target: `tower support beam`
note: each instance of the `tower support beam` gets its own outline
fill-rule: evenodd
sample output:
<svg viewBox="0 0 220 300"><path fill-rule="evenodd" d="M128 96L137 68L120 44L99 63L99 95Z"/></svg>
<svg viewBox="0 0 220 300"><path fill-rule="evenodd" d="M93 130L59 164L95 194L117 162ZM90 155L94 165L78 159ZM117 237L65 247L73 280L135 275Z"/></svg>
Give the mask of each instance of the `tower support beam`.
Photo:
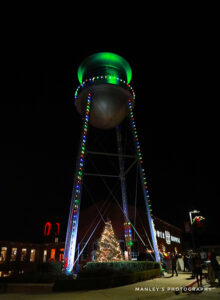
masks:
<svg viewBox="0 0 220 300"><path fill-rule="evenodd" d="M126 176L127 174L137 162L137 157L130 165L126 170L124 173Z"/></svg>
<svg viewBox="0 0 220 300"><path fill-rule="evenodd" d="M155 230L154 223L151 212L151 207L148 190L145 171L143 167L143 160L141 152L140 147L139 141L137 133L136 125L134 120L133 109L131 100L128 100L129 115L131 127L132 132L136 151L137 155L138 165L139 169L140 177L143 193L145 205L147 213L148 221L149 224L152 241L155 255L155 260L160 263L160 257L157 242L156 234Z"/></svg>
<svg viewBox="0 0 220 300"><path fill-rule="evenodd" d="M123 205L124 219L124 227L125 239L126 247L128 254L128 259L131 260L131 253L132 239L132 235L131 226L129 220L128 213L127 196L126 185L124 169L124 163L122 151L121 131L121 127L119 126L116 127L117 139L118 146L119 158L120 175L121 183L122 201Z"/></svg>
<svg viewBox="0 0 220 300"><path fill-rule="evenodd" d="M91 99L91 95L89 92L88 96L86 110L83 120L80 145L79 152L77 157L76 168L76 172L74 178L74 184L72 194L68 224L66 238L64 254L65 266L64 266L66 274L70 274L73 270L76 248L77 236L79 219L80 205L81 201L82 187L83 173L85 162L85 152L87 140L88 126L90 113Z"/></svg>
<svg viewBox="0 0 220 300"><path fill-rule="evenodd" d="M120 176L118 175L102 174L96 173L84 173L84 177L85 175L88 176L92 176L103 177L116 178L120 178Z"/></svg>
<svg viewBox="0 0 220 300"><path fill-rule="evenodd" d="M114 153L100 152L92 151L88 150L87 153L88 154L100 155L109 156L118 157L120 156L124 158L136 158L136 156L135 155L131 155L119 153Z"/></svg>

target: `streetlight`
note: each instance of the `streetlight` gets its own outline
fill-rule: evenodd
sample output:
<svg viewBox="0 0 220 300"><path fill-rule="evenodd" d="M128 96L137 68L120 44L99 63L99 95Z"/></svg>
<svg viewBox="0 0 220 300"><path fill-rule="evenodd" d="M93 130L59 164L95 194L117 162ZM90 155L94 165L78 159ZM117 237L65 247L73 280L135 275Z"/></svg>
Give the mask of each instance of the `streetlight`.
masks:
<svg viewBox="0 0 220 300"><path fill-rule="evenodd" d="M197 214L201 212L197 210L192 210L194 211L190 211L189 213L191 228L192 237L193 251L195 250L195 242L193 229L192 222L192 214Z"/></svg>

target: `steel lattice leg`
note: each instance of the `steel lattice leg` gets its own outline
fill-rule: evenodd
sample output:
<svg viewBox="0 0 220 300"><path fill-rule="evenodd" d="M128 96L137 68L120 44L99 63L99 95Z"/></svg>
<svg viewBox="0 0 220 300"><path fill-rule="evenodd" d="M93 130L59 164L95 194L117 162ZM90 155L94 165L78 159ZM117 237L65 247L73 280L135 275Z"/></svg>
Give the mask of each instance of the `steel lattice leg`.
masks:
<svg viewBox="0 0 220 300"><path fill-rule="evenodd" d="M130 99L128 102L129 111L129 115L131 126L132 131L134 139L137 156L141 182L142 187L144 196L145 203L148 219L151 234L152 240L155 256L156 261L160 263L160 257L158 249L156 234L152 217L151 210L150 205L151 207L149 196L145 174L145 171L143 167L143 161L139 143L136 126L134 119L132 103Z"/></svg>
<svg viewBox="0 0 220 300"><path fill-rule="evenodd" d="M90 114L91 100L91 93L88 94L87 105L85 115L83 121L81 137L79 152L77 159L75 176L74 179L74 183L71 202L70 211L67 230L65 246L64 257L65 263L64 267L67 274L72 272L74 266L74 262L76 247L77 237L79 218L80 206L82 190L82 185L83 173L85 161L85 154L87 138L88 126Z"/></svg>
<svg viewBox="0 0 220 300"><path fill-rule="evenodd" d="M124 170L124 161L122 155L122 150L121 133L121 129L118 125L116 128L117 134L117 139L119 156L120 176L121 182L122 200L123 204L124 220L124 230L125 236L126 248L128 252L128 259L131 260L131 247L133 243L132 240L132 233L131 226L129 221L128 212L127 197L126 184Z"/></svg>

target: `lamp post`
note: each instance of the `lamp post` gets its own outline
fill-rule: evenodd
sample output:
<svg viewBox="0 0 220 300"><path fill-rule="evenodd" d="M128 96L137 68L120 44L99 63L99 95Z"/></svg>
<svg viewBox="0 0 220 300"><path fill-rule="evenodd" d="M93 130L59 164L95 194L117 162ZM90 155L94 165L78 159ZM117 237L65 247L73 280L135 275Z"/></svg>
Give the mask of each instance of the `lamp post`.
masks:
<svg viewBox="0 0 220 300"><path fill-rule="evenodd" d="M195 242L193 229L192 222L192 214L196 214L201 212L200 211L194 210L192 211L189 212L189 213L191 228L192 238L193 252L195 249Z"/></svg>

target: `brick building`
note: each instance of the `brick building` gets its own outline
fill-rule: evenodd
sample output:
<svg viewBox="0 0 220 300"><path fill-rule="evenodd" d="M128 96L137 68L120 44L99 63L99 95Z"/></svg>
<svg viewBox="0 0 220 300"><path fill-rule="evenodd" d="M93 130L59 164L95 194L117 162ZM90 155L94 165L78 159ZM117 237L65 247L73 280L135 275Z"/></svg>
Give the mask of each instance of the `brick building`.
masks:
<svg viewBox="0 0 220 300"><path fill-rule="evenodd" d="M5 276L9 276L10 274L28 272L36 270L38 264L50 260L62 261L64 257L63 255L65 242L59 242L58 237L53 235L50 237L48 233L47 242L38 244L18 242L0 241L0 277ZM122 250L125 250L124 232L123 223L123 213L116 203L110 202L104 205L101 202L93 205L81 212L79 223L78 239L77 246L78 244L76 258L82 252L80 256L79 263L84 264L88 261L95 259L95 253L97 245L97 241L100 237L104 226L104 220L109 219L112 223L114 231L120 243ZM138 255L146 252L147 249L151 249L150 244L151 244L150 233L148 226L148 222L145 209L136 208L128 206L130 219L137 232L132 230L133 241L132 252L132 259L137 259ZM158 218L154 217L156 235L159 249L164 252L170 252L175 250L178 252L182 252L182 230ZM101 220L95 232L91 235L97 223Z"/></svg>
<svg viewBox="0 0 220 300"><path fill-rule="evenodd" d="M96 204L83 211L80 215L78 237L78 244L80 242L79 253L89 238L95 226L100 219L102 214L104 219L108 219L111 220L114 231L120 243L122 250L125 250L124 232L123 223L123 213L116 203L110 203L106 212L105 206L102 210L102 205ZM139 254L146 252L146 249L151 249L151 240L147 217L145 208L136 208L132 206L128 206L129 216L132 223L136 229L137 233L133 230L132 231L133 242L132 251L132 258L136 259ZM181 252L183 247L182 240L183 231L179 228L168 223L156 217L154 217L155 228L157 239L159 249L163 252L170 252L174 251ZM84 250L83 254L81 257L81 261L90 260L95 253L97 241L100 237L104 226L104 221L102 220L95 231ZM99 213L97 214L98 209Z"/></svg>
<svg viewBox="0 0 220 300"><path fill-rule="evenodd" d="M51 259L58 261L62 261L63 257L64 246L64 242L59 242L39 244L18 242L0 241L0 277L4 277L13 274L18 274L26 272L31 272L36 270L37 266L40 262L45 262Z"/></svg>

